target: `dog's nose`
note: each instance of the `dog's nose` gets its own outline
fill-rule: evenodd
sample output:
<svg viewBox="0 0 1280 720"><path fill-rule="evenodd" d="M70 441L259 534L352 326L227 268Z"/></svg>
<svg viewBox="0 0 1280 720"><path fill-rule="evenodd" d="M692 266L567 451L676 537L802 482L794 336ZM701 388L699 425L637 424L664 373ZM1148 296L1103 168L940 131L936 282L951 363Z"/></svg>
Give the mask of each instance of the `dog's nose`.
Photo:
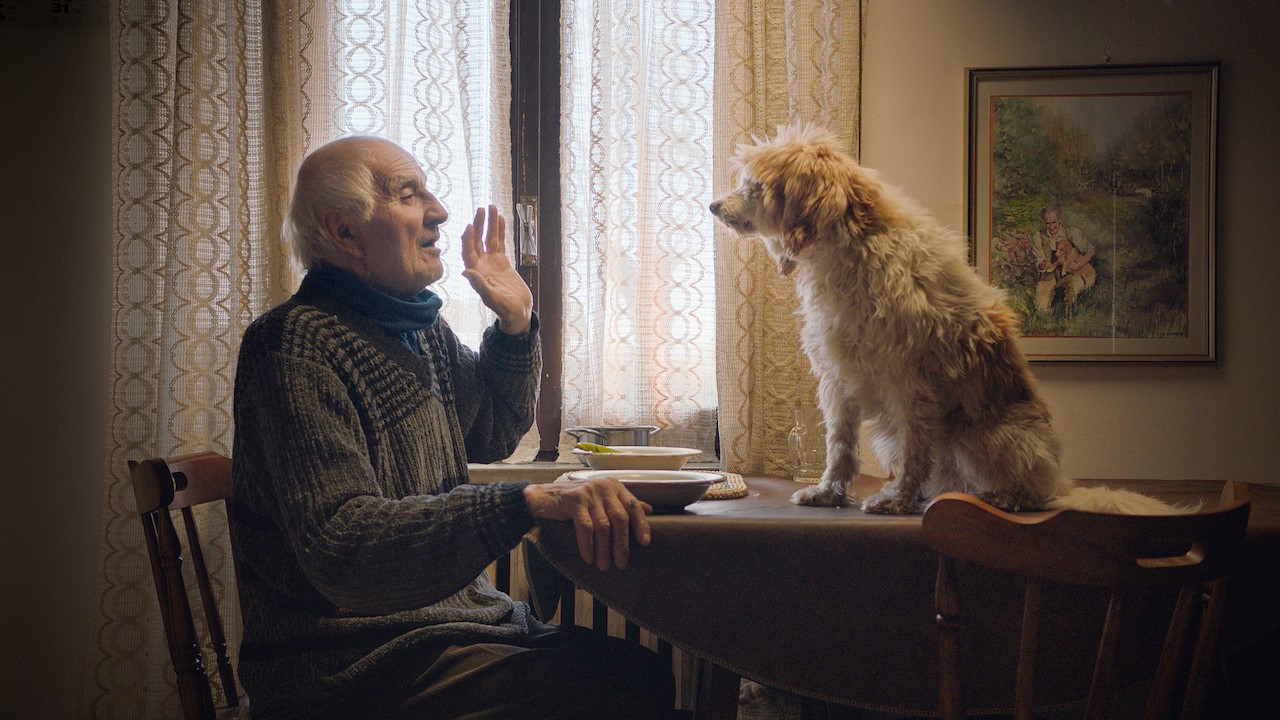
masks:
<svg viewBox="0 0 1280 720"><path fill-rule="evenodd" d="M714 215L719 215L719 211L723 203L719 200L716 200L711 203L709 207L710 212Z"/></svg>

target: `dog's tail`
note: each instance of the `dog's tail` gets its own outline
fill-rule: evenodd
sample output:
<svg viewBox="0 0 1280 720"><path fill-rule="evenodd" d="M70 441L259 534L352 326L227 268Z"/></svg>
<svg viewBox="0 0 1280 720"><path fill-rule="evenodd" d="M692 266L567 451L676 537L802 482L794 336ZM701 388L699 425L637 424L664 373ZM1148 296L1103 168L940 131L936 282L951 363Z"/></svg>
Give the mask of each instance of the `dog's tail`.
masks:
<svg viewBox="0 0 1280 720"><path fill-rule="evenodd" d="M1065 491L1049 500L1047 504L1049 509L1073 509L1087 512L1134 515L1160 515L1191 514L1199 511L1204 503L1198 502L1190 505L1169 503L1159 499L1128 490L1104 487L1082 487L1072 483Z"/></svg>

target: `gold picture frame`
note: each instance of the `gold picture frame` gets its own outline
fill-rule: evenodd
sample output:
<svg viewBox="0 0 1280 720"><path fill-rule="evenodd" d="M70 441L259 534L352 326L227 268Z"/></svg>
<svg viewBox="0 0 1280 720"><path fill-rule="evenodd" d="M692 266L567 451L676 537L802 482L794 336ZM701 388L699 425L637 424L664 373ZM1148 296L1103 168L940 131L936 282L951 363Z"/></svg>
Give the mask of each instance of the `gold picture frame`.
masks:
<svg viewBox="0 0 1280 720"><path fill-rule="evenodd" d="M971 261L983 278L1004 289L1022 322L1023 347L1031 361L1107 361L1206 362L1215 360L1215 171L1218 64L1035 68L976 68L968 70L968 222Z"/></svg>

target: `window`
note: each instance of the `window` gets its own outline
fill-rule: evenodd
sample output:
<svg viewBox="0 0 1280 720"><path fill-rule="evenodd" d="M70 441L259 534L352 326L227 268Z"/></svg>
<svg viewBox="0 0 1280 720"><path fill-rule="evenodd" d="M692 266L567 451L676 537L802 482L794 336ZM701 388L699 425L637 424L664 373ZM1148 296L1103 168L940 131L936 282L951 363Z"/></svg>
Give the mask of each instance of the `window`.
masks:
<svg viewBox="0 0 1280 720"><path fill-rule="evenodd" d="M699 447L713 456L715 440L715 318L713 228L710 214L714 16L711 0L674 0L642 3L565 0L557 2L516 2L512 12L517 196L538 199L540 259L535 278L548 358L562 366L548 369L539 421L542 449L549 455L559 438L560 424L652 424L662 427L661 443Z"/></svg>
<svg viewBox="0 0 1280 720"><path fill-rule="evenodd" d="M473 208L494 201L508 216L522 273L531 284L542 323L544 366L538 421L540 458L554 457L563 425L650 424L663 428L656 442L702 448L708 458L714 456L716 418L714 258L710 215L714 14L712 0L565 0L384 4L365 0L340 0L335 26L339 132L382 134L409 148L422 163L430 186L452 214L444 236L455 239ZM460 276L456 260L436 288L446 300L445 315L466 342L474 344L491 318Z"/></svg>

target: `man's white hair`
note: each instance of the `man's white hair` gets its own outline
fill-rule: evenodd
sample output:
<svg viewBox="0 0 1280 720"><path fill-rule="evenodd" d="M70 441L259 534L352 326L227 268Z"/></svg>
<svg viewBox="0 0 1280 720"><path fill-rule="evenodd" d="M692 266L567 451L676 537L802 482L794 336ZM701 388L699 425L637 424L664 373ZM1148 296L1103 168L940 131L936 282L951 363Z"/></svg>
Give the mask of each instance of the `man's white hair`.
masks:
<svg viewBox="0 0 1280 720"><path fill-rule="evenodd" d="M307 270L339 251L333 239L325 232L322 215L326 209L335 208L363 222L368 221L383 193L374 172L374 153L366 148L328 158L331 143L311 152L300 166L289 208L282 228L283 236L290 244L294 258ZM334 143L380 138L348 137Z"/></svg>

